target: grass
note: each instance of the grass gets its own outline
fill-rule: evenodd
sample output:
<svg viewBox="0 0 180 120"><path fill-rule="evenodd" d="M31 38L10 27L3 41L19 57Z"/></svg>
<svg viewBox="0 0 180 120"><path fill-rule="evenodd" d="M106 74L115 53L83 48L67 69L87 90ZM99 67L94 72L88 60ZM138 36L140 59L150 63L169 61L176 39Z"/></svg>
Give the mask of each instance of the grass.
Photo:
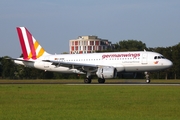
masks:
<svg viewBox="0 0 180 120"><path fill-rule="evenodd" d="M180 117L179 110L180 112L180 90L179 86L115 86L94 86L86 85L88 86L79 85L73 86L75 85L49 84L0 84L0 119L5 120L33 120L31 119L38 120L54 120L58 119L65 120L79 120L83 119L90 120L120 120L118 119L127 120L166 120L178 120Z"/></svg>

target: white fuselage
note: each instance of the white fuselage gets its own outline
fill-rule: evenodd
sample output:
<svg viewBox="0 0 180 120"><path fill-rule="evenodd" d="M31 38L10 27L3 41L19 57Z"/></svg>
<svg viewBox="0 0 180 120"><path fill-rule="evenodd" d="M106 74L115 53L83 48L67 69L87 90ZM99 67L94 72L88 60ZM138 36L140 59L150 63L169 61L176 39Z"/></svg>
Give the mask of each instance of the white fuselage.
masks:
<svg viewBox="0 0 180 120"><path fill-rule="evenodd" d="M49 55L43 56L38 59L33 61L34 62L19 61L15 60L15 63L23 65L30 67L34 67L43 70L47 71L51 71L67 73L82 73L83 75L83 72L78 70L71 67L64 67L60 65L59 66L55 65L52 65L52 62L45 62L41 60L49 60L57 62L61 62L69 64L74 63L90 65L97 65L98 67L103 66L111 66L117 69L117 72L131 72L150 71L155 71L164 69L168 68L172 66L172 62L169 60L165 58L160 54L155 52L138 51L134 51L132 52L115 52L101 53L81 54L65 54L53 55Z"/></svg>

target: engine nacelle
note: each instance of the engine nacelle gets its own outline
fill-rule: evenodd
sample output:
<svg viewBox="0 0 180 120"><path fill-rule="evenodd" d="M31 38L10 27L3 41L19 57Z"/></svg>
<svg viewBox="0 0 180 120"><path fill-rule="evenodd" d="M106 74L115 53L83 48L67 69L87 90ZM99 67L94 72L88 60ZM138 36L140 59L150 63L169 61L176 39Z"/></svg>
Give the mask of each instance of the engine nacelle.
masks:
<svg viewBox="0 0 180 120"><path fill-rule="evenodd" d="M116 78L117 74L117 72L116 68L108 66L109 67L105 67L99 68L98 69L96 73L96 74L98 77L99 78L103 78L101 79L108 78Z"/></svg>

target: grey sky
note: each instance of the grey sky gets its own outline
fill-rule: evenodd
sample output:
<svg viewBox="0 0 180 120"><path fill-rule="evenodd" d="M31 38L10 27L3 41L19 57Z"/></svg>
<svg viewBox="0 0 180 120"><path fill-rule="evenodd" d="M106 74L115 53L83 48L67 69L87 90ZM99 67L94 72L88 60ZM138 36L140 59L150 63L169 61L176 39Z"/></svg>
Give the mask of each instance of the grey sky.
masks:
<svg viewBox="0 0 180 120"><path fill-rule="evenodd" d="M17 35L16 28L18 26L25 26L33 35L45 49L48 53L56 53L69 52L69 40L74 39L82 35L96 35L101 38L107 39L113 43L119 42L121 40L126 40L130 39L139 40L145 43L147 47L166 47L175 45L180 42L180 0L37 0L30 0L32 1L24 0L2 0L0 3L0 49L0 57L3 56L19 57L21 53L21 50Z"/></svg>

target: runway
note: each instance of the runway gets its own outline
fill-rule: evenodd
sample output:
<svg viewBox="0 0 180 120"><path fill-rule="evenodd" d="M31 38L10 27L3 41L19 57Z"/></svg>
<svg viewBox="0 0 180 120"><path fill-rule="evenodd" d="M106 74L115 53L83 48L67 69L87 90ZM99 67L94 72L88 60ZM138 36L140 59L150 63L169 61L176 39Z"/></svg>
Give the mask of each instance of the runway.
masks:
<svg viewBox="0 0 180 120"><path fill-rule="evenodd" d="M127 83L129 84L64 84L67 85L77 86L75 85L80 86L78 85L85 86L180 86L180 84L139 84L135 83L137 84Z"/></svg>
<svg viewBox="0 0 180 120"><path fill-rule="evenodd" d="M83 80L0 80L0 85L7 84L52 84L69 85L76 85L93 86L180 86L180 80L152 80L152 82L151 83L147 83L143 80L108 80L104 83L102 84L101 82L101 84L94 80L94 81L91 82L93 83L85 84Z"/></svg>

